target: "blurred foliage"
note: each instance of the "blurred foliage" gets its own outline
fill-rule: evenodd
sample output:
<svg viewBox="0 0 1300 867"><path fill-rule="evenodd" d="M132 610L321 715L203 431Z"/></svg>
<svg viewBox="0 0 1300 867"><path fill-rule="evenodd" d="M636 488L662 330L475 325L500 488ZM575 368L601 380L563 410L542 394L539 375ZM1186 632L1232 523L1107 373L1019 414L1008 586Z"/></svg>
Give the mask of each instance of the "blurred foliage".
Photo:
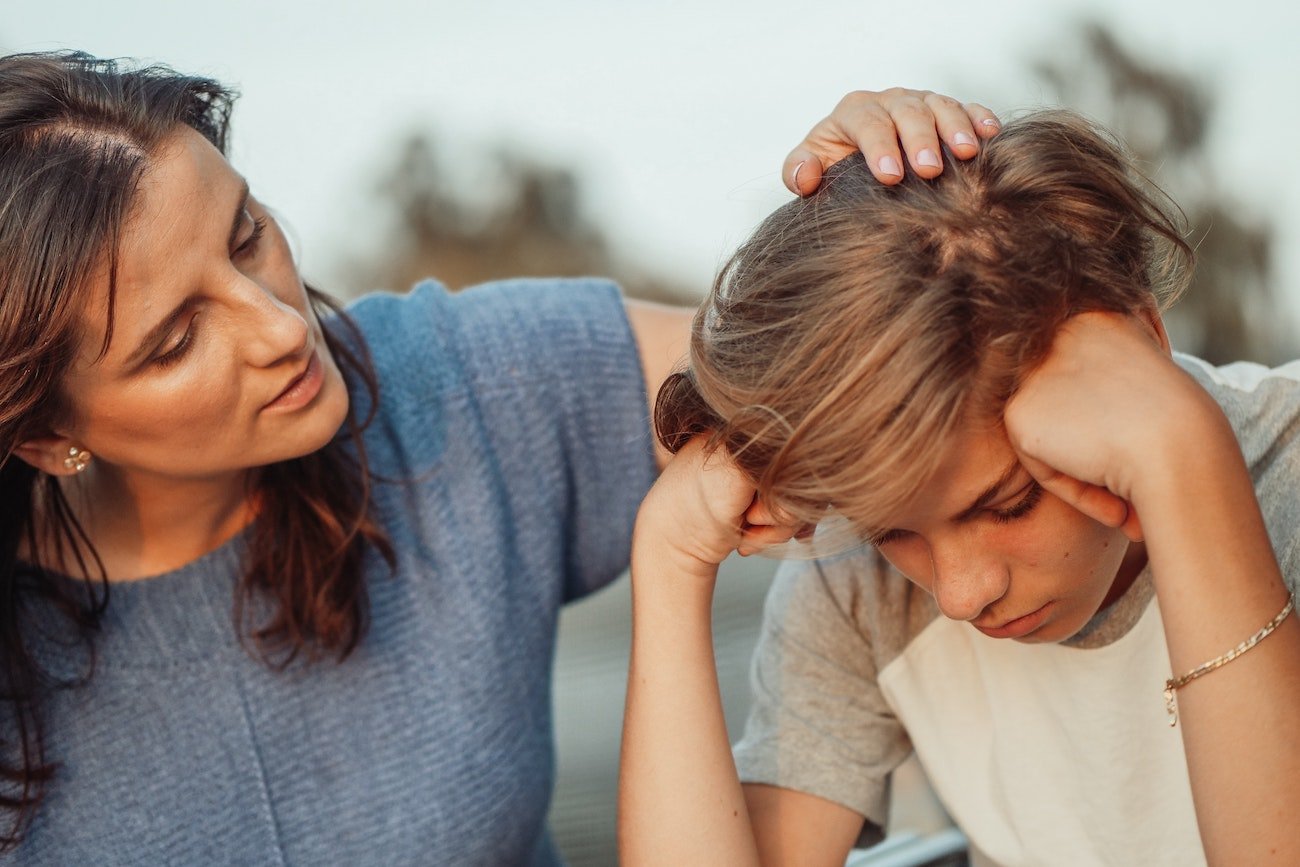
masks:
<svg viewBox="0 0 1300 867"><path fill-rule="evenodd" d="M1106 25L1087 21L1058 51L1032 65L1035 71L1055 93L1061 103L1090 114L1128 143L1145 172L1182 207L1197 256L1193 282L1182 299L1166 318L1176 347L1218 364L1240 359L1276 364L1294 355L1296 347L1274 287L1274 231L1268 219L1245 208L1225 187L1209 145L1216 100L1206 84L1150 56L1139 56L1124 46Z"/></svg>
<svg viewBox="0 0 1300 867"><path fill-rule="evenodd" d="M1129 143L1150 174L1183 206L1199 256L1195 283L1169 317L1178 347L1216 362L1248 358L1272 362L1294 348L1285 344L1281 312L1271 287L1274 240L1269 223L1239 205L1221 189L1209 143L1215 99L1202 83L1153 59L1136 57L1103 25L1086 23L1034 67L1061 102L1091 114ZM442 154L436 135L418 132L404 140L380 175L379 191L391 231L373 257L352 263L350 285L399 289L432 274L454 289L489 279L527 275L593 274L614 277L633 295L671 300L699 297L621 264L616 248L626 240L609 238L586 210L581 179L569 169L543 164L507 148L472 167ZM628 594L601 594L568 609L558 652L556 709L561 761L551 817L556 840L574 866L615 864L614 815L620 692L625 679ZM740 572L757 564L730 564L736 578L719 582L718 657L729 722L743 719L746 703L745 672L767 578Z"/></svg>
<svg viewBox="0 0 1300 867"><path fill-rule="evenodd" d="M613 253L614 246L587 213L579 179L571 169L544 164L509 148L497 149L480 167L482 177L470 182L462 164L450 167L432 133L416 132L405 138L394 160L382 173L377 192L393 220L395 235L385 238L382 255L353 262L348 268L350 285L404 289L431 274L453 290L492 279L526 276L601 276L615 278L630 296L680 303L698 294L626 265Z"/></svg>
<svg viewBox="0 0 1300 867"><path fill-rule="evenodd" d="M1203 81L1125 47L1105 24L1086 22L1032 68L1060 102L1091 115L1118 134L1134 152L1145 172L1181 205L1198 258L1192 286L1166 318L1176 346L1215 363L1247 359L1274 364L1298 354L1295 339L1274 287L1274 231L1269 220L1243 206L1230 192L1209 147L1216 99ZM492 279L521 276L599 275L616 279L630 296L689 303L699 294L629 265L617 254L622 239L610 239L586 210L581 180L572 169L545 164L505 146L481 161L477 177L459 160L445 160L433 133L417 132L407 137L381 175L378 192L394 228L378 253L347 266L349 285L401 289L431 274L453 289Z"/></svg>

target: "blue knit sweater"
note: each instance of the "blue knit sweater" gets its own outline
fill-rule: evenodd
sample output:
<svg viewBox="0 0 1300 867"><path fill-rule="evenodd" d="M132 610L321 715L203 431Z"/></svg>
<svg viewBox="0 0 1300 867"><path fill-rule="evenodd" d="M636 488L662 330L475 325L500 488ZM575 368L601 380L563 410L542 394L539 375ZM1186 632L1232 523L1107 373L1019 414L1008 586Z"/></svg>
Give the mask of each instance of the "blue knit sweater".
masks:
<svg viewBox="0 0 1300 867"><path fill-rule="evenodd" d="M373 621L364 640L350 658L271 670L240 647L230 616L243 536L172 573L112 587L96 672L87 686L58 693L48 706L48 757L61 765L27 840L4 864L348 864L550 865L559 862L544 826L553 775L550 677L558 607L611 581L626 565L635 508L653 478L644 382L617 288L599 281L573 280L496 283L453 296L427 283L408 296L372 295L350 308L372 348L381 383L378 415L366 438L375 473L393 481L375 486L378 514L399 555L396 575L374 556L367 569ZM76 664L47 647L42 656L53 667Z"/></svg>

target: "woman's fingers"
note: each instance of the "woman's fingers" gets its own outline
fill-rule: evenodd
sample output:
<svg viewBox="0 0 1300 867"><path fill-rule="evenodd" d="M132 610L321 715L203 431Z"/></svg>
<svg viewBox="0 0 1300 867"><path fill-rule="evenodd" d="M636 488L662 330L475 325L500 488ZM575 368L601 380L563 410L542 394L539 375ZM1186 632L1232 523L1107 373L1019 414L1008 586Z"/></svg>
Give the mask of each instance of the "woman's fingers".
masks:
<svg viewBox="0 0 1300 867"><path fill-rule="evenodd" d="M1001 128L1000 121L992 110L978 103L969 102L963 104L963 108L967 115L975 131L980 138L985 139L991 138L999 132Z"/></svg>
<svg viewBox="0 0 1300 867"><path fill-rule="evenodd" d="M925 105L933 114L938 135L948 146L953 155L960 159L968 159L978 154L980 134L976 126L983 126L982 121L986 119L984 113L974 118L967 106L952 98L941 94L929 93L924 98Z"/></svg>
<svg viewBox="0 0 1300 867"><path fill-rule="evenodd" d="M792 151L786 158L782 172L783 182L790 191L801 197L811 195L820 185L823 171L821 162L817 156L802 144Z"/></svg>
<svg viewBox="0 0 1300 867"><path fill-rule="evenodd" d="M978 103L963 104L950 97L925 91L894 88L880 92L854 91L843 98L829 117L819 123L787 158L782 169L785 186L802 197L811 194L819 187L824 169L855 150L861 151L873 175L883 184L890 185L900 182L908 168L927 179L941 174L943 145L961 160L978 154L980 139L992 136L999 128L995 114Z"/></svg>

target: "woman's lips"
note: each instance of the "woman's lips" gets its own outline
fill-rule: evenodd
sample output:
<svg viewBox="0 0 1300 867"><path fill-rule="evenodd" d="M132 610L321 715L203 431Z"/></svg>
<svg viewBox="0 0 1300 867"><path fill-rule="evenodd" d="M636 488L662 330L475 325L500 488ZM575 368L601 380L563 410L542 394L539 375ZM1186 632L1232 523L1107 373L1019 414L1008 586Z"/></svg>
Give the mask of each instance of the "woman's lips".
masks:
<svg viewBox="0 0 1300 867"><path fill-rule="evenodd" d="M998 627L988 627L971 624L982 633L993 638L1020 638L1026 636L1042 625L1049 613L1054 603L1049 602L1033 612L1009 621Z"/></svg>
<svg viewBox="0 0 1300 867"><path fill-rule="evenodd" d="M308 360L307 366L303 372L293 379L283 391L269 403L263 409L289 411L298 409L310 403L320 391L323 383L323 372L318 352L313 351Z"/></svg>

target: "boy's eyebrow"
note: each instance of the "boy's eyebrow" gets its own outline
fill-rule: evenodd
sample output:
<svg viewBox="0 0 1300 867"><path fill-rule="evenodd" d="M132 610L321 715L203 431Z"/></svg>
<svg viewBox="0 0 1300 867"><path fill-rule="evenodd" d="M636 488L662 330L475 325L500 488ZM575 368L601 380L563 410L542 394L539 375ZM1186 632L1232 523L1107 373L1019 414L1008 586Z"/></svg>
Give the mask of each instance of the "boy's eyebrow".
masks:
<svg viewBox="0 0 1300 867"><path fill-rule="evenodd" d="M1021 465L1018 459L1013 457L1010 464L997 480L987 488L964 510L951 520L955 523L959 523L969 519L995 499L1001 494L1003 488L1013 480L1019 473L1021 469Z"/></svg>

